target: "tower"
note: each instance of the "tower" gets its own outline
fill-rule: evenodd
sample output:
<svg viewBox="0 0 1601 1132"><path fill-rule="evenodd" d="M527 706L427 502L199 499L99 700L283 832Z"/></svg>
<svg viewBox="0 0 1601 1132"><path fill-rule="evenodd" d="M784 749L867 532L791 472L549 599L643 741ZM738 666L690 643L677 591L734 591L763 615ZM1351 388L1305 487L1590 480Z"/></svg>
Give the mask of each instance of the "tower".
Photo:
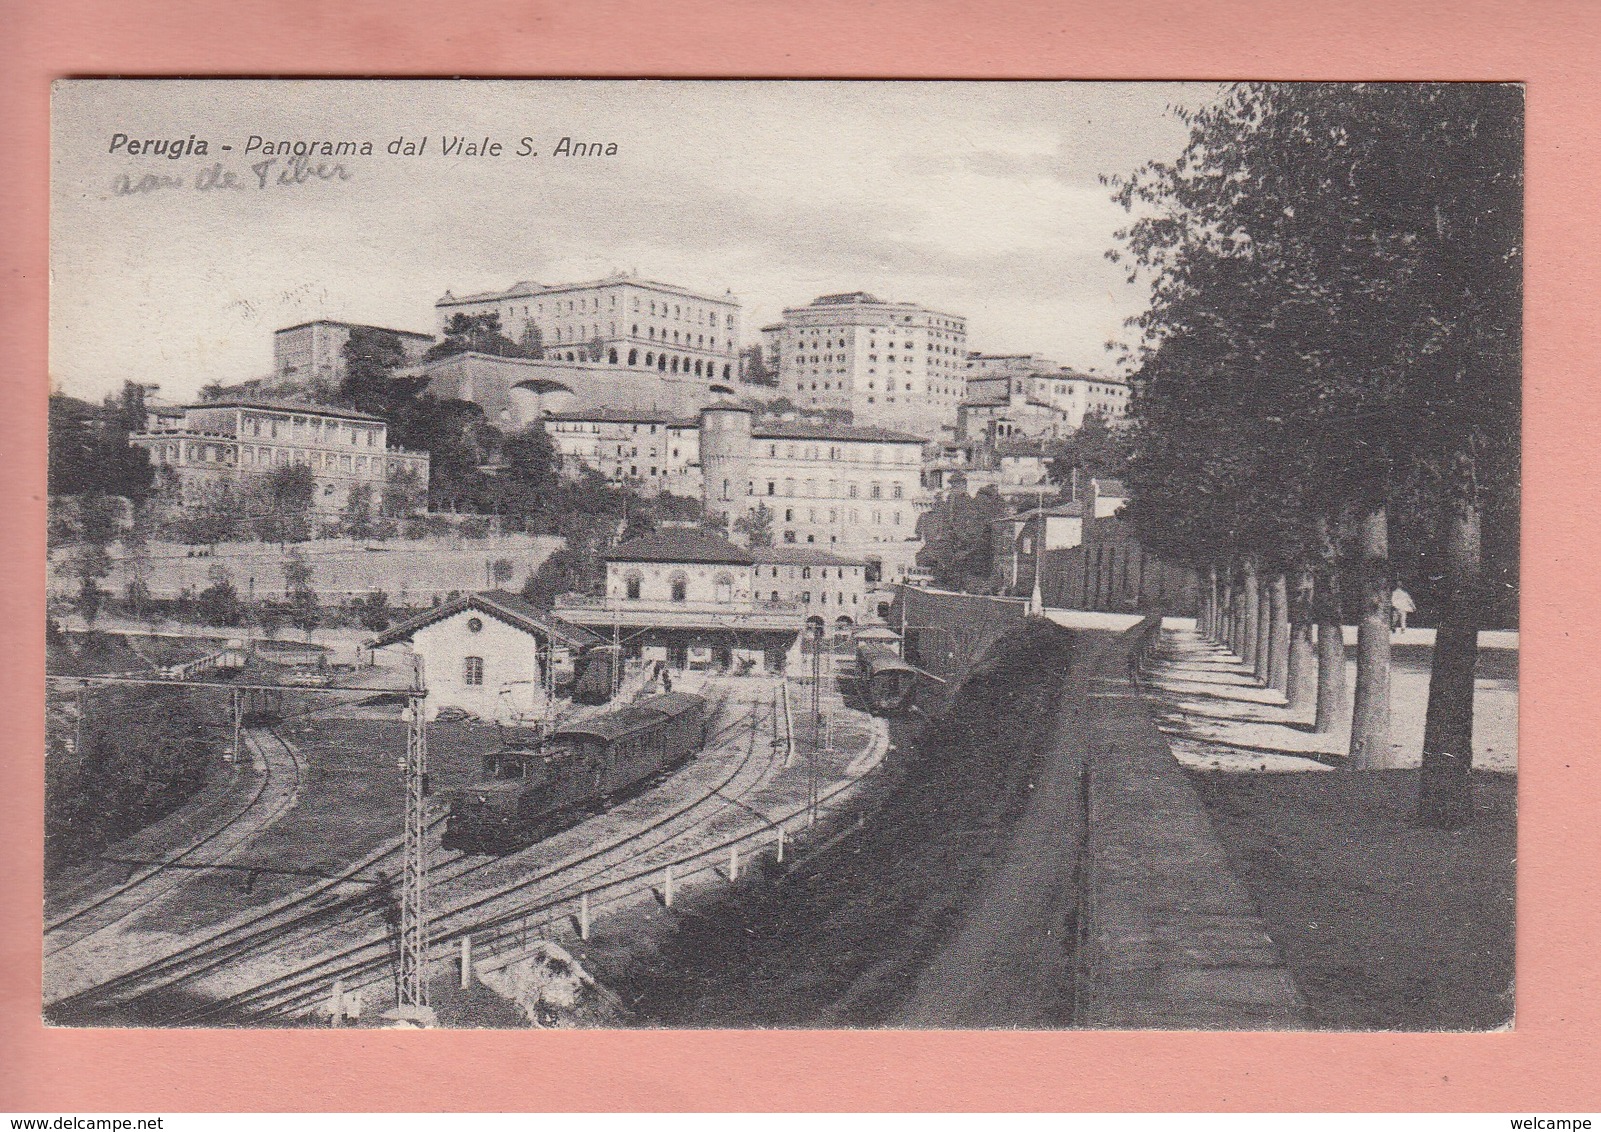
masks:
<svg viewBox="0 0 1601 1132"><path fill-rule="evenodd" d="M708 513L722 518L731 531L733 522L745 514L753 504L751 468L753 414L750 409L732 402L712 405L702 410L700 416L700 453L703 472L703 502Z"/></svg>

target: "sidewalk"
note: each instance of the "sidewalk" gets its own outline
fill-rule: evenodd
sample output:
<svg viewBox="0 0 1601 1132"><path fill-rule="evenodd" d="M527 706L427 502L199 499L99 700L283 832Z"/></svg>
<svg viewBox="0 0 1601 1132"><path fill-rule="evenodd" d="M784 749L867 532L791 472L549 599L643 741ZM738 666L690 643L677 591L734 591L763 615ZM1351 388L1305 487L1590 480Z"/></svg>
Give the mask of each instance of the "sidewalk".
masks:
<svg viewBox="0 0 1601 1132"><path fill-rule="evenodd" d="M1147 682L1148 698L1178 760L1196 769L1265 772L1318 771L1342 764L1349 747L1349 702L1339 727L1332 734L1313 734L1311 709L1291 714L1281 693L1258 686L1249 669L1231 653L1202 637L1189 621L1164 621L1157 665ZM1515 659L1498 650L1482 658L1474 702L1474 768L1511 773L1517 770L1518 690ZM1433 630L1410 630L1398 637L1391 678L1392 744L1404 767L1420 764L1428 694L1429 654L1416 646L1416 639ZM1355 650L1347 649L1347 696L1355 689Z"/></svg>

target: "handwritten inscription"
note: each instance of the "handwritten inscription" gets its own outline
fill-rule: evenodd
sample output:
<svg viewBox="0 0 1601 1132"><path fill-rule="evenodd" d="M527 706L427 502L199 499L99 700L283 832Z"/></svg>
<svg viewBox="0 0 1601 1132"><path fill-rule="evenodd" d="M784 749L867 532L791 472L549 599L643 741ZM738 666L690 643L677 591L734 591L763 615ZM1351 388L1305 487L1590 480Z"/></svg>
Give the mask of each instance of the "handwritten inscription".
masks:
<svg viewBox="0 0 1601 1132"><path fill-rule="evenodd" d="M197 192L261 190L273 187L291 187L313 182L337 182L353 180L353 174L340 163L313 162L306 157L295 157L284 161L271 157L252 164L248 175L242 175L216 162L196 172L190 185ZM147 174L140 176L122 174L113 180L112 193L118 196L140 196L164 190L185 188L184 176L168 174Z"/></svg>

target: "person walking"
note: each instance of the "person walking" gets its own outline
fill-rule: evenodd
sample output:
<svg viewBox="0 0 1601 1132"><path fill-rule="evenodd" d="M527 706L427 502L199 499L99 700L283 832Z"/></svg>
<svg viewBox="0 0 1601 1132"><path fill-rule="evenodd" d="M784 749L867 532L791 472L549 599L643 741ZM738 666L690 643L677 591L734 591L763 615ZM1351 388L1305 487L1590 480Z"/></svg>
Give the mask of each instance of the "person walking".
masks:
<svg viewBox="0 0 1601 1132"><path fill-rule="evenodd" d="M1392 632L1406 632L1408 615L1415 611L1415 604L1406 590L1398 584L1391 594L1392 614Z"/></svg>

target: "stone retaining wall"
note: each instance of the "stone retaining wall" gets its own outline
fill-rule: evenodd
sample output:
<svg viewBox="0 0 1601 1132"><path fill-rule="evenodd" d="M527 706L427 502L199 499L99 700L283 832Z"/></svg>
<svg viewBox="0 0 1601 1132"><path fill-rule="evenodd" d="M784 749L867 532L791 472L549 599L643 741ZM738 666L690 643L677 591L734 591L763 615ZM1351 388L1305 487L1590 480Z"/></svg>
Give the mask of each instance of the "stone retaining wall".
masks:
<svg viewBox="0 0 1601 1132"><path fill-rule="evenodd" d="M1156 727L1137 687L1139 652L1160 622L1151 617L1123 634L1078 630L1074 666L1086 684L1076 734L1085 751L1081 780L1083 832L1080 848L1074 1015L1077 1025L1091 1028L1232 1029L1252 1030L1297 1028L1306 1024L1305 1008L1278 947L1270 938L1245 886L1235 875L1197 793Z"/></svg>

